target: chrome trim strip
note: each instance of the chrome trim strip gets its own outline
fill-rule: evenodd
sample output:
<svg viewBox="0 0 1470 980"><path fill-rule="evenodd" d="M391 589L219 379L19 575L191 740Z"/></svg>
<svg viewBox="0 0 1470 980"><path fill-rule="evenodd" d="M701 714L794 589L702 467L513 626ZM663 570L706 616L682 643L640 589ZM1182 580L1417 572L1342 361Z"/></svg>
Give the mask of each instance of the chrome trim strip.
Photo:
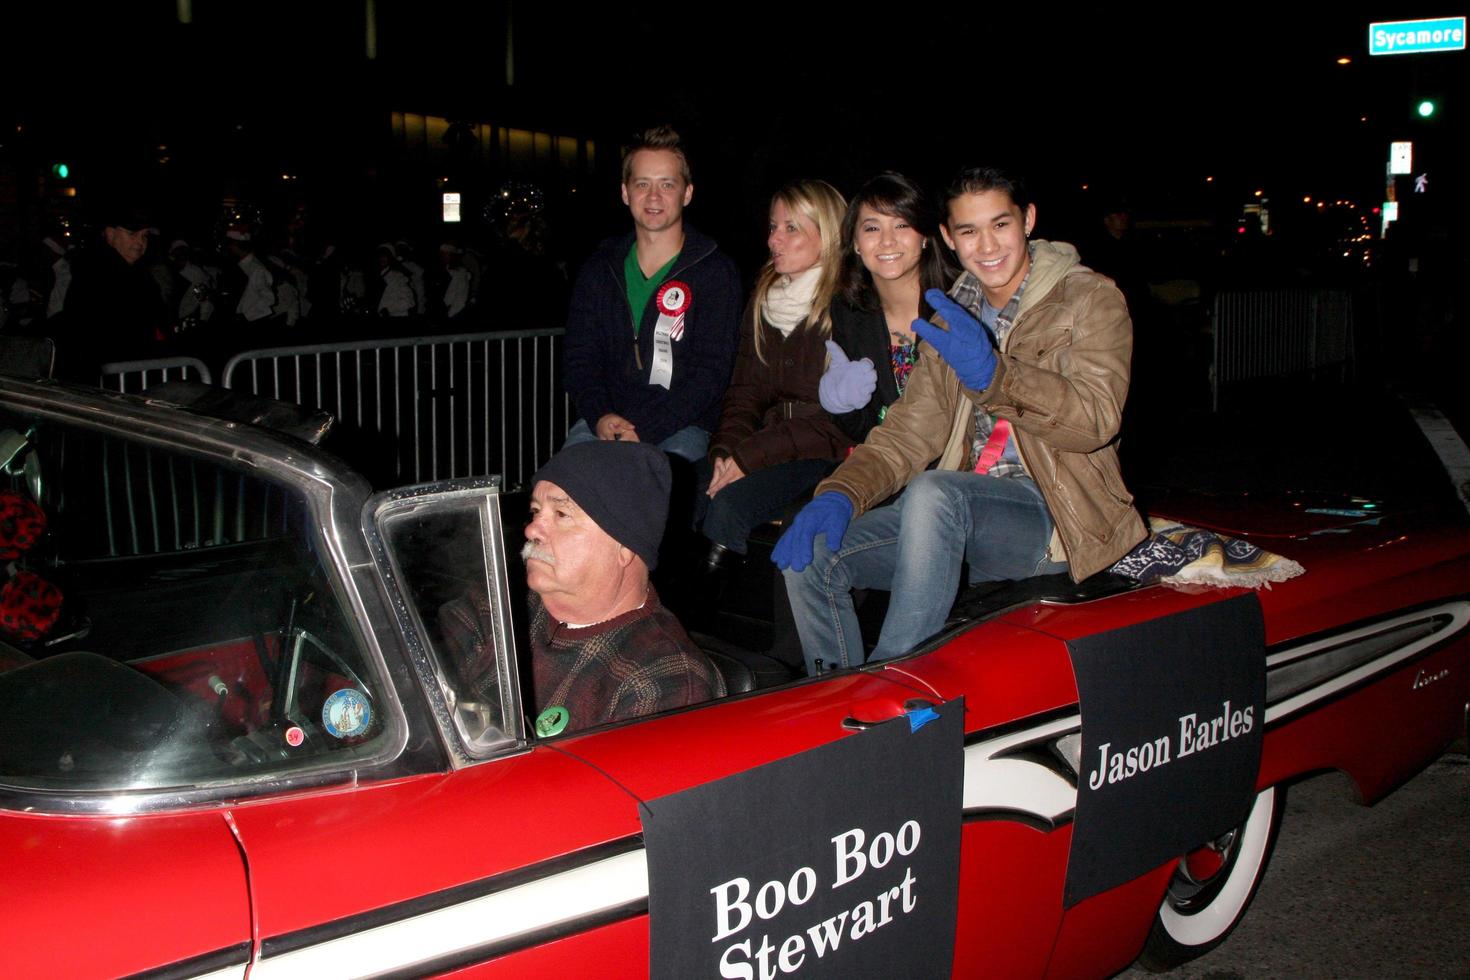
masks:
<svg viewBox="0 0 1470 980"><path fill-rule="evenodd" d="M287 952L259 958L251 968L252 980L333 976L356 977L406 970L480 947L502 944L553 927L646 901L648 893L646 853L640 848L439 909Z"/></svg>
<svg viewBox="0 0 1470 980"><path fill-rule="evenodd" d="M233 946L196 956L165 966L130 975L124 980L224 980L244 977L249 964L252 951L252 943L247 940Z"/></svg>
<svg viewBox="0 0 1470 980"><path fill-rule="evenodd" d="M1274 704L1268 703L1265 720L1268 725L1282 721L1313 704L1331 697L1378 674L1386 672L1463 631L1470 622L1470 601L1457 600L1321 638L1296 647L1289 647L1267 657L1268 692L1272 670L1300 661L1309 656L1340 650L1357 642L1368 642L1398 628L1409 627L1443 617L1448 618L1440 628L1315 685Z"/></svg>
<svg viewBox="0 0 1470 980"><path fill-rule="evenodd" d="M241 963L240 965L218 970L205 974L196 975L190 980L244 980L248 963Z"/></svg>

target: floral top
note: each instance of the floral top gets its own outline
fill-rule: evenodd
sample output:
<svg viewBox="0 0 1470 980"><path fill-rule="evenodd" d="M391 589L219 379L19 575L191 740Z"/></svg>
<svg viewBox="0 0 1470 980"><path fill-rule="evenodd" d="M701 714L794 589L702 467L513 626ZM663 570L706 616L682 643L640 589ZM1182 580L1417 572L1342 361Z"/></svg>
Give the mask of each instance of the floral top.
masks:
<svg viewBox="0 0 1470 980"><path fill-rule="evenodd" d="M911 339L901 343L890 345L890 352L891 364L899 396L903 394L908 378L918 360L919 354L915 340ZM886 414L886 405L880 412L880 421Z"/></svg>

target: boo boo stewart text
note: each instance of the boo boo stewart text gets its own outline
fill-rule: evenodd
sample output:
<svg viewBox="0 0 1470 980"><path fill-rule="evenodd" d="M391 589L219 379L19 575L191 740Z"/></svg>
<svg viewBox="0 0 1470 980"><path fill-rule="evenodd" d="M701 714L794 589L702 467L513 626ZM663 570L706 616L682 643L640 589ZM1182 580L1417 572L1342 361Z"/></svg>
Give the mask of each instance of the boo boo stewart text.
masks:
<svg viewBox="0 0 1470 980"><path fill-rule="evenodd" d="M748 937L726 947L720 959L721 977L737 980L772 980L780 973L796 973L811 954L819 960L837 950L845 940L855 942L914 910L918 901L914 887L917 881L910 866L905 865L901 880L881 887L873 898L860 900L854 905L790 935L776 946L767 933L756 944ZM773 879L759 886L751 900L751 881L739 876L709 890L714 897L716 929L710 942L720 942L748 928L754 919L771 920L785 907L805 905L818 890L818 874L811 866L801 866L784 882ZM863 877L868 871L885 868L897 858L910 857L918 848L922 834L919 822L910 818L895 833L879 832L865 848L867 833L856 827L832 838L835 869L830 889L838 889ZM886 877L896 878L897 868Z"/></svg>

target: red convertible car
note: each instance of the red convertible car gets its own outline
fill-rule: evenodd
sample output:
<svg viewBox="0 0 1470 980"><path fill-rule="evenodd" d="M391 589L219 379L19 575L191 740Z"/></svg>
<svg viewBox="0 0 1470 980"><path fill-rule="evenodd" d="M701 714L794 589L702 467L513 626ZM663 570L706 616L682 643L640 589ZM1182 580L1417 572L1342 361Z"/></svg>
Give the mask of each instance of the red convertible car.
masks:
<svg viewBox="0 0 1470 980"><path fill-rule="evenodd" d="M310 977L448 974L484 976L1107 976L1137 960L1162 969L1217 945L1243 915L1270 855L1288 783L1310 773L1345 771L1366 803L1387 793L1464 734L1470 694L1470 531L1357 501L1273 511L1179 506L1172 517L1246 537L1303 564L1307 574L1258 593L1093 580L1080 589L1049 579L963 596L949 629L910 656L795 680L759 660L715 651L731 694L717 701L626 723L541 739L531 730L514 554L520 534L494 480L378 492L328 453L292 437L142 398L0 379L0 466L9 507L0 535L9 562L0 653L0 974L7 976Z"/></svg>

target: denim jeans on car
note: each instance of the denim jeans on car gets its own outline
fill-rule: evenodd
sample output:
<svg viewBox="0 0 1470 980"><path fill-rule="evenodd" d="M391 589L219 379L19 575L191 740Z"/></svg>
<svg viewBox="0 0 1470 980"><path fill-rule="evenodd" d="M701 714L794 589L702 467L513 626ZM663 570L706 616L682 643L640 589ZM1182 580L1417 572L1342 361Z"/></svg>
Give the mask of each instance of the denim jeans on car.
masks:
<svg viewBox="0 0 1470 980"><path fill-rule="evenodd" d="M791 504L809 492L837 465L833 460L799 459L757 470L724 487L702 507L702 531L709 540L742 555L747 553L747 540L750 532L762 524L780 518ZM709 474L707 464L702 475L707 487Z"/></svg>
<svg viewBox="0 0 1470 980"><path fill-rule="evenodd" d="M815 674L818 659L826 669L860 666L864 661L864 648L851 593L854 588L890 590L890 605L871 661L884 660L904 654L942 628L958 593L963 565L969 564L969 582L1020 579L1062 570L1066 566L1046 559L1053 526L1043 497L1030 478L985 476L967 472L927 471L916 477L894 504L869 511L851 523L836 554L827 549L824 535L817 539L812 563L801 573L786 571L786 580L809 674Z"/></svg>
<svg viewBox="0 0 1470 980"><path fill-rule="evenodd" d="M691 425L679 430L658 444L660 449L667 453L675 455L697 464L707 453L710 434L706 429ZM595 441L598 437L585 419L579 419L569 430L562 448L584 442Z"/></svg>

